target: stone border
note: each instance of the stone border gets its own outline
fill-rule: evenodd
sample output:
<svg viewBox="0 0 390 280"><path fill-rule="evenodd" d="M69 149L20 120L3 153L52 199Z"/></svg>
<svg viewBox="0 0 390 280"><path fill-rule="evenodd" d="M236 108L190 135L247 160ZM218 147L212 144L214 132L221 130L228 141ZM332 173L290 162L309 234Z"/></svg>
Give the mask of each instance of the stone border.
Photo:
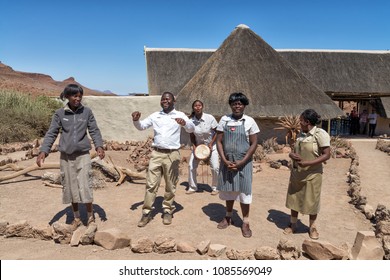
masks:
<svg viewBox="0 0 390 280"><path fill-rule="evenodd" d="M374 207L368 204L367 198L361 194L361 184L358 166L359 166L359 158L351 143L350 151L351 164L347 175L349 187L347 192L351 199L350 203L352 204L365 215L366 218L372 222L375 228L375 235L379 241L382 245L385 253L384 259L390 260L390 211L386 209L386 205L380 204L379 203L375 211Z"/></svg>

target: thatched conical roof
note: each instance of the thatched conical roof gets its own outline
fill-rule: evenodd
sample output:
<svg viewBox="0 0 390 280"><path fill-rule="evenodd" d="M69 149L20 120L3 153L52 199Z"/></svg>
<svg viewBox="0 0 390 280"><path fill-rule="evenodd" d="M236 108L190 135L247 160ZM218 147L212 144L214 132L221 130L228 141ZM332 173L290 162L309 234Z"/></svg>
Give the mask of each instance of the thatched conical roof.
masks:
<svg viewBox="0 0 390 280"><path fill-rule="evenodd" d="M181 90L177 95L176 108L187 113L191 112L192 100L199 99L203 101L209 113L220 116L231 112L228 102L228 96L234 92L242 92L249 98L250 103L244 112L253 117L276 117L288 115L298 115L307 108L313 108L324 118L331 118L344 114L328 96L292 67L288 62L261 38L246 26L240 24L228 37L216 52L212 55L192 78Z"/></svg>

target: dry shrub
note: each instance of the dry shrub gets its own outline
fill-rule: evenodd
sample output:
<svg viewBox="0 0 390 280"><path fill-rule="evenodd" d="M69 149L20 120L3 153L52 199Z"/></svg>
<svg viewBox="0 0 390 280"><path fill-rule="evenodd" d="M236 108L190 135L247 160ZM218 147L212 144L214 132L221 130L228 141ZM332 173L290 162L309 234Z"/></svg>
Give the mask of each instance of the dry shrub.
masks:
<svg viewBox="0 0 390 280"><path fill-rule="evenodd" d="M389 154L390 156L390 141L386 141L382 139L378 139L377 141L376 148L377 149L384 152Z"/></svg>
<svg viewBox="0 0 390 280"><path fill-rule="evenodd" d="M332 136L330 141L331 147L330 145L331 150L331 154L332 158L335 158L340 151L342 149L346 150L350 149L351 145L349 141L348 141L344 139L338 137L340 136Z"/></svg>
<svg viewBox="0 0 390 280"><path fill-rule="evenodd" d="M279 149L279 145L276 140L278 138L274 137L271 137L273 138L265 139L267 140L263 141L262 146L265 153L268 154L275 152Z"/></svg>
<svg viewBox="0 0 390 280"><path fill-rule="evenodd" d="M253 156L253 160L256 161L263 161L261 160L266 159L266 154L263 148L263 146L258 144L255 152Z"/></svg>
<svg viewBox="0 0 390 280"><path fill-rule="evenodd" d="M281 125L280 127L274 128L274 129L278 130L282 129L286 129L287 131L285 138L286 144L294 145L293 144L295 143L298 133L299 135L300 129L300 117L299 115L293 116L294 115L291 115L287 116L281 117L277 123Z"/></svg>

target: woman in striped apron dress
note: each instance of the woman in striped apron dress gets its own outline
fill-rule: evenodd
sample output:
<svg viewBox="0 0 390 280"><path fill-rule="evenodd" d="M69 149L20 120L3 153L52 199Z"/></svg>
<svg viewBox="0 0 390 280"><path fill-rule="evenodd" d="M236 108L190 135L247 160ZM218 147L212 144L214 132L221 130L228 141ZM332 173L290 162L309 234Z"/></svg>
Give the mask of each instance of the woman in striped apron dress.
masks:
<svg viewBox="0 0 390 280"><path fill-rule="evenodd" d="M286 201L286 207L291 209L291 214L289 226L284 231L285 234L295 233L297 228L298 213L309 215L309 235L311 239L319 239L319 234L315 224L320 207L320 200L322 181L322 174L323 172L322 163L330 158L330 138L328 133L315 125L320 122L320 117L313 109L307 109L300 116L301 133L294 145L294 151L290 153L290 157L293 161Z"/></svg>
<svg viewBox="0 0 390 280"><path fill-rule="evenodd" d="M251 237L252 233L249 226L249 211L252 200L252 157L257 147L257 136L260 130L253 118L244 114L245 106L249 105L249 101L245 95L241 93L232 93L229 98L229 104L232 110L232 114L223 116L220 121L217 128L217 149L221 159L218 181L219 198L226 201L226 214L222 221L216 226L220 229L224 229L233 223L232 218L233 206L235 200L239 201L243 217L243 223L241 229L243 237Z"/></svg>

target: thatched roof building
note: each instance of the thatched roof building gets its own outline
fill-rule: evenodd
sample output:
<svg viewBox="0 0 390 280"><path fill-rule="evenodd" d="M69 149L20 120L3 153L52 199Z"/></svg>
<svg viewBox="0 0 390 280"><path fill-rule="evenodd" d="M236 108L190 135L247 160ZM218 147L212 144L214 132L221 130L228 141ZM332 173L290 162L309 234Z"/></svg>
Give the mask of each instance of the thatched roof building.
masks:
<svg viewBox="0 0 390 280"><path fill-rule="evenodd" d="M303 75L297 71L279 54L261 38L246 26L241 25L236 28L182 89L177 95L176 108L190 114L192 100L200 99L207 105L208 111L214 115L219 116L229 113L228 96L233 92L241 92L247 95L251 104L246 108L246 113L256 118L269 118L287 115L298 115L308 107L315 109L324 118L333 118L344 114L327 95L313 84Z"/></svg>
<svg viewBox="0 0 390 280"><path fill-rule="evenodd" d="M344 100L355 101L370 100L383 118L390 118L390 51L377 51L327 50L275 50L296 69L334 100ZM177 49L145 48L145 52L147 67L149 95L158 95L165 91L171 91L177 94L216 50L212 49Z"/></svg>
<svg viewBox="0 0 390 280"><path fill-rule="evenodd" d="M291 63L294 67L335 100L360 100L363 98L371 98L377 96L390 96L390 51L342 51L320 50L279 50L278 53Z"/></svg>
<svg viewBox="0 0 390 280"><path fill-rule="evenodd" d="M364 101L367 100L376 108L381 116L385 118L390 118L390 51L342 51L320 50L279 50L278 53L291 63L295 68L326 93L334 100Z"/></svg>
<svg viewBox="0 0 390 280"><path fill-rule="evenodd" d="M327 50L275 50L296 69L334 100L347 100L351 101L374 100L380 115L386 118L390 118L390 73L390 51L377 51ZM194 49L173 49L145 48L145 54L148 71L149 89L150 95L157 95L165 91L170 90L177 94L215 51L211 49L204 50ZM169 67L169 71L164 71L165 67Z"/></svg>
<svg viewBox="0 0 390 280"><path fill-rule="evenodd" d="M149 95L160 95L166 91L170 91L176 95L184 86L196 73L207 60L215 51L215 49L189 49L153 48L145 48L144 51L146 59L146 63Z"/></svg>

